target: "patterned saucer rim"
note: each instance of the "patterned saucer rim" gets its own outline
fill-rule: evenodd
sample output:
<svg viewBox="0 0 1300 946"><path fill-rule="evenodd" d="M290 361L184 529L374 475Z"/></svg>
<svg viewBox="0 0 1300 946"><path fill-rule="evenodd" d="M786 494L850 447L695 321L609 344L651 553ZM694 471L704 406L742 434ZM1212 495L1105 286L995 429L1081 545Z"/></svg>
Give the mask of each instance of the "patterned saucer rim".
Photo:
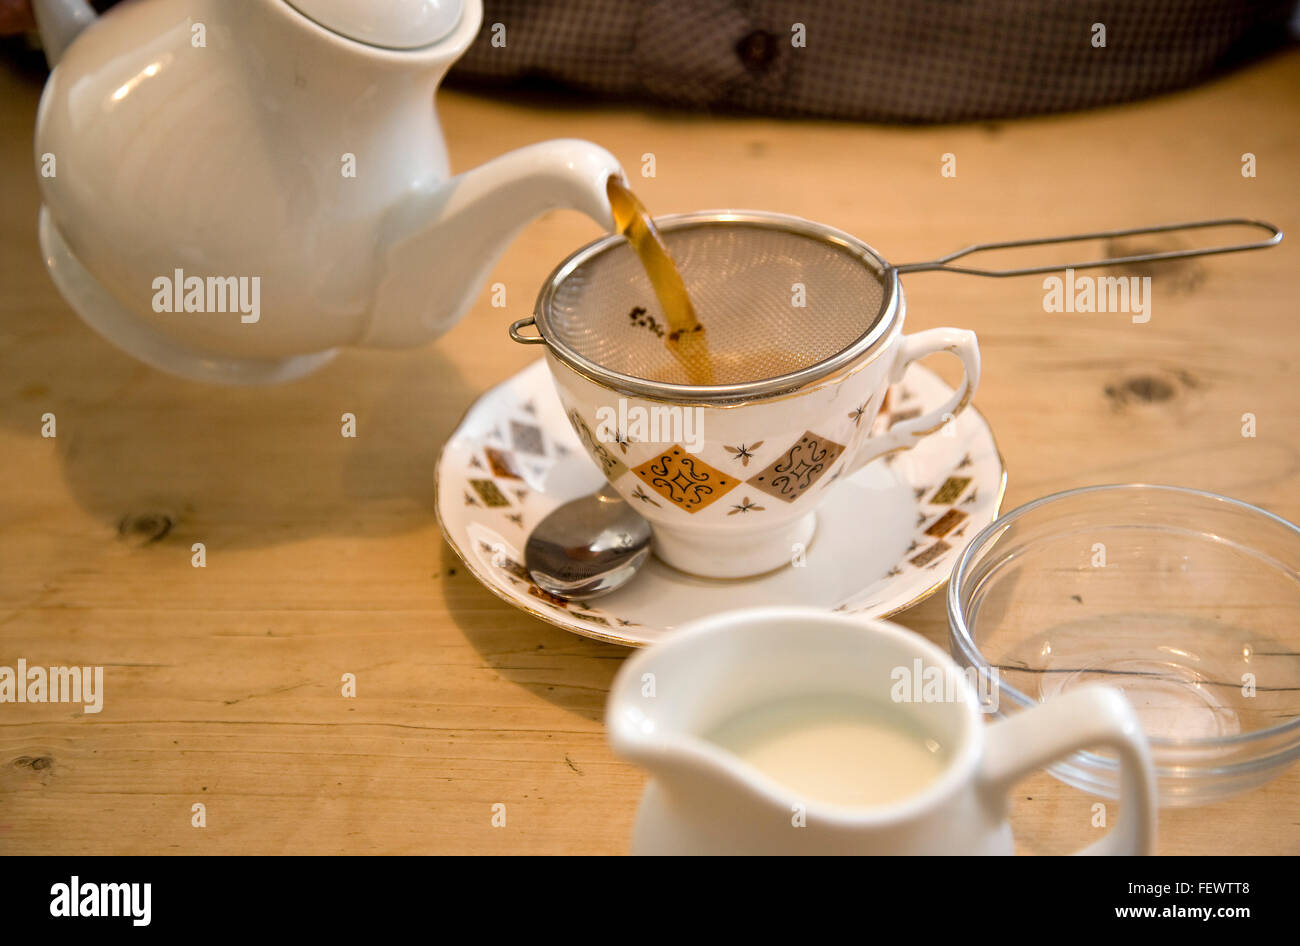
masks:
<svg viewBox="0 0 1300 946"><path fill-rule="evenodd" d="M444 514L441 491L443 463L449 449L457 440L470 417L478 407L518 382L545 362L540 358L482 392L463 413L440 450L434 472L435 514L445 541L469 573L484 587L501 600L516 608L560 629L594 640L634 648L648 647L654 642L590 626L584 615L569 613L563 616L524 601L508 592L495 576L485 572L454 536ZM973 415L987 434L997 460L999 471L997 490L985 526L996 520L1002 508L1008 479L1006 462L987 419L972 402L963 413ZM874 618L887 618L927 600L947 585L951 573L950 569L936 582L904 602L867 615ZM922 365L914 365L908 370L923 373L947 387L937 374ZM741 585L767 577L760 575L750 579L727 579L728 583ZM957 548L954 561L962 551ZM692 577L681 573L684 580Z"/></svg>

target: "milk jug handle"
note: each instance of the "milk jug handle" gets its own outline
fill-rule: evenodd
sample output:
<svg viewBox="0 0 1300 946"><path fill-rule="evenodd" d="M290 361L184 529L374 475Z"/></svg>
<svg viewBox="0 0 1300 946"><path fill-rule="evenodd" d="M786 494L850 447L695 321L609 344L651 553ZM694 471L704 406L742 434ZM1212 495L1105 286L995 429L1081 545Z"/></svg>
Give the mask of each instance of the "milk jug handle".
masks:
<svg viewBox="0 0 1300 946"><path fill-rule="evenodd" d="M1121 813L1107 836L1076 853L1086 855L1153 855L1158 811L1155 776L1147 742L1134 710L1118 690L1102 686L1091 686L1072 691L988 727L986 749L979 776L980 786L986 800L1004 815L1010 790L1025 775L1080 750L1101 747L1113 748L1119 756Z"/></svg>

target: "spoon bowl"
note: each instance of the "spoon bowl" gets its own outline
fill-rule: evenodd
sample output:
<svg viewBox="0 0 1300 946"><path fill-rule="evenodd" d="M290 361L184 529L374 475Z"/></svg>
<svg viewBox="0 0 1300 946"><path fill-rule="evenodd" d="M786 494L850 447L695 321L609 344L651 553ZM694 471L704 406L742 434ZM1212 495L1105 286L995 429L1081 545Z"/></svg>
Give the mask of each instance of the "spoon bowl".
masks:
<svg viewBox="0 0 1300 946"><path fill-rule="evenodd" d="M612 592L631 579L649 556L651 535L649 523L633 509L608 485L599 491L563 504L546 516L532 531L525 546L525 567L538 586L550 594L569 599L590 599Z"/></svg>

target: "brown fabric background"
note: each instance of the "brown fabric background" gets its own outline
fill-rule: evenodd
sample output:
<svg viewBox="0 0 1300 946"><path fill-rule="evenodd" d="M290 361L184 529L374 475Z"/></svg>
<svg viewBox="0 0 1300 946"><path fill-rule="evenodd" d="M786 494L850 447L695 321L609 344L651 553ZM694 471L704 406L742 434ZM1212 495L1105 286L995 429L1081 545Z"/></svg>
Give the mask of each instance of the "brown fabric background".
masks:
<svg viewBox="0 0 1300 946"><path fill-rule="evenodd" d="M1296 0L1110 0L1088 3L1070 0L830 0L803 3L778 0L485 0L484 29L451 75L468 82L544 81L581 90L687 106L791 115L887 121L946 121L1007 117L1080 108L1129 100L1189 85L1225 67L1285 43ZM1106 48L1092 47L1092 23L1106 24ZM793 48L791 25L806 25L807 48ZM492 47L493 23L506 25L506 47Z"/></svg>

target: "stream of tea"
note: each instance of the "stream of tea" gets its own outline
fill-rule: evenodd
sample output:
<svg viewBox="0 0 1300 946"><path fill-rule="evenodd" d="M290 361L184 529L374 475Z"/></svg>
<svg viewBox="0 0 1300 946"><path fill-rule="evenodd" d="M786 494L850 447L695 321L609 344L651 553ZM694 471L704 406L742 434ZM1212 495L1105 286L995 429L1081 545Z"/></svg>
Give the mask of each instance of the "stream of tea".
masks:
<svg viewBox="0 0 1300 946"><path fill-rule="evenodd" d="M697 317L681 275L669 253L662 237L643 204L625 183L616 176L611 176L607 183L607 193L617 231L627 239L642 263L666 320L665 344L670 352L684 368L692 385L712 384L713 374L704 327Z"/></svg>

